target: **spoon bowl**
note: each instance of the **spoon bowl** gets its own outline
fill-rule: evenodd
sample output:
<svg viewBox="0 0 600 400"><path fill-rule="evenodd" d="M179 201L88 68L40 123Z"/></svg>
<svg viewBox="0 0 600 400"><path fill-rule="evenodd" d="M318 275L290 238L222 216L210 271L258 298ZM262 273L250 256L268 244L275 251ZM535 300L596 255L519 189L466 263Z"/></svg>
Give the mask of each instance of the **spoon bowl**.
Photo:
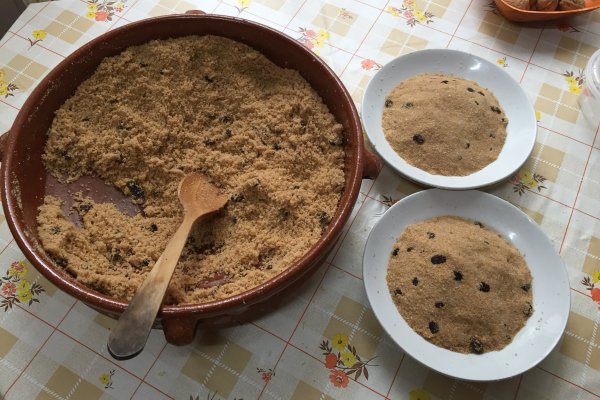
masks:
<svg viewBox="0 0 600 400"><path fill-rule="evenodd" d="M166 248L155 264L143 283L137 291L135 296L119 319L108 340L108 351L115 359L122 360L133 358L143 350L154 321L161 305L168 286L192 226L196 221L209 217L222 209L227 202L227 196L221 192L202 175L195 173L191 173L183 178L178 187L178 194L180 202L184 210L184 219L174 235L168 243Z"/></svg>

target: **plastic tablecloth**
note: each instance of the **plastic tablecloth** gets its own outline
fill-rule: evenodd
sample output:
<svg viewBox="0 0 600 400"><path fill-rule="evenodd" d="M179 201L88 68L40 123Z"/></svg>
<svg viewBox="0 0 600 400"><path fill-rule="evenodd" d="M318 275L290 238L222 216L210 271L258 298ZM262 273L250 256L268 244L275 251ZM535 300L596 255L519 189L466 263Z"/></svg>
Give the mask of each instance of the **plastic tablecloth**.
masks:
<svg viewBox="0 0 600 400"><path fill-rule="evenodd" d="M404 399L417 400L452 399L527 399L586 400L600 397L600 173L600 127L587 124L576 101L584 82L583 70L591 54L600 46L600 12L593 12L567 20L522 26L506 21L488 0L302 0L120 0L65 0L30 5L0 41L0 130L8 131L17 113L38 81L72 51L102 33L140 19L195 9L253 20L288 34L322 57L341 78L358 107L367 84L378 69L397 56L426 48L454 48L475 54L497 64L521 84L535 110L538 123L537 143L529 159L510 179L488 191L516 205L540 225L564 260L571 282L571 309L565 335L554 351L537 366L523 374L504 381L478 383L455 380L439 374L407 356L380 327L367 300L362 279L362 251L371 227L393 203L423 188L404 180L385 165L376 180L364 180L351 218L326 261L303 287L274 311L259 318L221 329L199 330L193 344L181 348L167 344L161 331L153 331L144 352L132 360L117 362L108 355L105 342L115 321L98 313L54 287L31 266L13 240L4 215L0 214L0 395L8 399L317 399ZM333 361L351 345L360 359L360 376L349 365L355 354Z"/></svg>

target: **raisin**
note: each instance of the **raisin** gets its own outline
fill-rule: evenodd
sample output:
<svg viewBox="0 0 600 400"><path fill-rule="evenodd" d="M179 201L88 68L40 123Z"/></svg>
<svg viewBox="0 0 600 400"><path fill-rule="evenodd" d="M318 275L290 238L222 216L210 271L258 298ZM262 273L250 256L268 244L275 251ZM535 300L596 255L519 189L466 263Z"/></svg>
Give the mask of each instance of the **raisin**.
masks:
<svg viewBox="0 0 600 400"><path fill-rule="evenodd" d="M330 218L329 214L323 211L324 212L319 213L318 217L320 222L323 224L327 224L329 222Z"/></svg>
<svg viewBox="0 0 600 400"><path fill-rule="evenodd" d="M474 92L474 89L473 89L469 87L468 86L467 91L472 92Z"/></svg>
<svg viewBox="0 0 600 400"><path fill-rule="evenodd" d="M213 145L217 142L215 140L211 138L208 138L204 140L203 143L208 146Z"/></svg>
<svg viewBox="0 0 600 400"><path fill-rule="evenodd" d="M442 302L436 302L435 305L436 308L440 309L445 307L445 304Z"/></svg>
<svg viewBox="0 0 600 400"><path fill-rule="evenodd" d="M481 342L477 337L473 336L470 339L470 341L469 346L472 353L477 354L481 354L484 352L484 348L482 343Z"/></svg>
<svg viewBox="0 0 600 400"><path fill-rule="evenodd" d="M230 124L234 121L233 117L229 116L230 115L225 115L220 118L220 121L226 124Z"/></svg>
<svg viewBox="0 0 600 400"><path fill-rule="evenodd" d="M424 143L425 141L424 137L420 134L414 134L412 138L414 142L415 142L420 145Z"/></svg>
<svg viewBox="0 0 600 400"><path fill-rule="evenodd" d="M477 221L475 221L474 224L475 225L479 226L480 228L484 228L484 226L481 222Z"/></svg>
<svg viewBox="0 0 600 400"><path fill-rule="evenodd" d="M501 110L497 107L496 106L492 106L490 107L491 111L492 111L498 114L501 114Z"/></svg>
<svg viewBox="0 0 600 400"><path fill-rule="evenodd" d="M389 99L386 99L385 103L385 107L388 108L392 106L393 105L393 101Z"/></svg>
<svg viewBox="0 0 600 400"><path fill-rule="evenodd" d="M87 213L92 207L92 205L87 203L81 203L79 206L79 210L83 213Z"/></svg>
<svg viewBox="0 0 600 400"><path fill-rule="evenodd" d="M303 118L300 123L301 128L304 132L307 129L308 121L304 118Z"/></svg>
<svg viewBox="0 0 600 400"><path fill-rule="evenodd" d="M480 95L485 97L485 94L483 92L479 91L478 90L478 94L480 94Z"/></svg>
<svg viewBox="0 0 600 400"><path fill-rule="evenodd" d="M284 220L288 219L289 215L290 215L290 211L286 208L281 208L279 211L280 218Z"/></svg>
<svg viewBox="0 0 600 400"><path fill-rule="evenodd" d="M141 261L141 266L148 266L150 264L150 260L146 258Z"/></svg>
<svg viewBox="0 0 600 400"><path fill-rule="evenodd" d="M463 274L461 272L457 271L453 271L454 275L454 280L457 281L461 281L463 278Z"/></svg>
<svg viewBox="0 0 600 400"><path fill-rule="evenodd" d="M52 226L50 230L51 234L57 234L61 232L60 228L57 226Z"/></svg>
<svg viewBox="0 0 600 400"><path fill-rule="evenodd" d="M129 181L126 186L129 190L134 198L136 199L140 198L144 196L144 191L142 187L134 181Z"/></svg>
<svg viewBox="0 0 600 400"><path fill-rule="evenodd" d="M60 150L59 153L60 156L64 159L68 161L72 159L72 158L66 150Z"/></svg>
<svg viewBox="0 0 600 400"><path fill-rule="evenodd" d="M233 133L232 133L231 129L227 129L224 131L224 135L227 137L231 137Z"/></svg>
<svg viewBox="0 0 600 400"><path fill-rule="evenodd" d="M442 81L441 82L441 83L446 84L448 84L449 81L448 80L444 80Z"/></svg>
<svg viewBox="0 0 600 400"><path fill-rule="evenodd" d="M110 260L111 263L117 262L122 259L119 249L111 249Z"/></svg>
<svg viewBox="0 0 600 400"><path fill-rule="evenodd" d="M54 262L59 266L63 268L65 268L69 265L68 260L65 259L60 257L55 257L57 258L53 258Z"/></svg>
<svg viewBox="0 0 600 400"><path fill-rule="evenodd" d="M474 102L476 103L474 104L479 105L479 102L477 101Z"/></svg>
<svg viewBox="0 0 600 400"><path fill-rule="evenodd" d="M415 247L408 247L407 250L407 252L411 252L414 248Z"/></svg>
<svg viewBox="0 0 600 400"><path fill-rule="evenodd" d="M158 226L154 223L153 223L149 226L149 230L152 232L156 232L158 230Z"/></svg>
<svg viewBox="0 0 600 400"><path fill-rule="evenodd" d="M282 147L279 143L275 143L273 146L273 149L277 151L282 149Z"/></svg>
<svg viewBox="0 0 600 400"><path fill-rule="evenodd" d="M465 145L465 149L466 149L470 148L470 144L468 141Z"/></svg>
<svg viewBox="0 0 600 400"><path fill-rule="evenodd" d="M531 286L531 284L529 283L522 285L521 288L523 291L528 292L530 290Z"/></svg>
<svg viewBox="0 0 600 400"><path fill-rule="evenodd" d="M439 332L439 328L438 324L434 321L430 321L429 324L429 329L433 335Z"/></svg>
<svg viewBox="0 0 600 400"><path fill-rule="evenodd" d="M403 294L400 288L396 288L394 292L396 295L401 295Z"/></svg>
<svg viewBox="0 0 600 400"><path fill-rule="evenodd" d="M441 264L446 262L446 257L443 255L435 255L431 257L431 263L434 264Z"/></svg>
<svg viewBox="0 0 600 400"><path fill-rule="evenodd" d="M416 277L415 276L412 280L412 284L415 286L417 286L419 283L419 279Z"/></svg>
<svg viewBox="0 0 600 400"><path fill-rule="evenodd" d="M231 200L234 202L240 202L244 200L244 195L240 193L236 193L231 196Z"/></svg>
<svg viewBox="0 0 600 400"><path fill-rule="evenodd" d="M397 256L399 252L399 248L395 248L392 253L392 256Z"/></svg>
<svg viewBox="0 0 600 400"><path fill-rule="evenodd" d="M413 107L415 105L411 102L408 102L404 104L403 107L404 108L405 108L409 109Z"/></svg>
<svg viewBox="0 0 600 400"><path fill-rule="evenodd" d="M434 234L436 233L431 232L427 232L428 238L430 239L434 239L436 235Z"/></svg>
<svg viewBox="0 0 600 400"><path fill-rule="evenodd" d="M489 137L493 138L497 138L496 137L494 133L492 133L488 135L490 136Z"/></svg>
<svg viewBox="0 0 600 400"><path fill-rule="evenodd" d="M210 75L204 75L204 77L203 77L206 82L210 83L214 82L214 78L209 76Z"/></svg>
<svg viewBox="0 0 600 400"><path fill-rule="evenodd" d="M479 289L481 291L486 293L490 291L490 287L487 283L483 282L480 282Z"/></svg>
<svg viewBox="0 0 600 400"><path fill-rule="evenodd" d="M533 311L533 307L531 303L527 303L523 310L523 314L528 317L532 315Z"/></svg>

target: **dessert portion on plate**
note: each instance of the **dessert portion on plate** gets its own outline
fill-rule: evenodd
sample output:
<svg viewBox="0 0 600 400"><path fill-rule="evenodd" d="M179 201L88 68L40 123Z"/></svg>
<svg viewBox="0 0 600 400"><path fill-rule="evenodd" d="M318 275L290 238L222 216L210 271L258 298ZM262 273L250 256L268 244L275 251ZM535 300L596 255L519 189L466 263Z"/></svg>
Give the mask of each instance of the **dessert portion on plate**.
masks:
<svg viewBox="0 0 600 400"><path fill-rule="evenodd" d="M392 339L409 355L426 366L448 376L475 381L497 380L512 377L529 369L544 359L555 347L564 331L570 310L570 290L568 274L552 243L536 223L519 209L506 201L485 192L430 189L417 192L403 198L390 207L371 229L363 256L363 279L369 302L379 322Z"/></svg>
<svg viewBox="0 0 600 400"><path fill-rule="evenodd" d="M407 178L422 185L455 190L471 189L491 185L512 176L527 160L535 143L537 127L534 111L526 94L516 81L498 66L480 57L460 51L445 49L429 49L409 53L392 60L382 67L369 82L362 101L362 114L364 129L374 149L390 167Z"/></svg>
<svg viewBox="0 0 600 400"><path fill-rule="evenodd" d="M448 176L464 176L479 171L497 159L505 142L508 119L495 96L491 92L474 81L451 75L426 73L421 73L399 83L386 98L382 119L382 125L385 137L391 146L407 163L432 174Z"/></svg>
<svg viewBox="0 0 600 400"><path fill-rule="evenodd" d="M387 278L389 292L402 317L414 331L435 345L457 352L480 354L501 349L508 345L533 313L532 276L523 257L516 248L495 231L478 222L454 216L441 216L408 225L395 243L390 256Z"/></svg>

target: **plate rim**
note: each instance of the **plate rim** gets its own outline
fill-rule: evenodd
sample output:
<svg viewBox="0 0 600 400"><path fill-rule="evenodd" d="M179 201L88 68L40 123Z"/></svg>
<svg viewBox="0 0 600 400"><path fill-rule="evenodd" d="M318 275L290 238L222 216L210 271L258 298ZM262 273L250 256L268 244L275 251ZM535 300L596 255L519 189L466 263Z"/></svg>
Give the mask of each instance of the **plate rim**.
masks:
<svg viewBox="0 0 600 400"><path fill-rule="evenodd" d="M361 115L365 132L373 148L386 164L403 177L413 182L429 187L450 190L468 190L492 186L506 179L516 172L525 164L532 153L536 142L538 127L534 108L522 87L509 74L493 63L477 55L461 50L442 48L432 48L414 51L396 57L389 61L373 75L366 87L361 102ZM452 54L467 59L473 59L492 68L513 82L518 90L518 94L528 105L528 124L532 125L526 129L531 130L523 158L514 164L509 173L503 174L496 178L487 180L480 183L467 184L461 183L467 177L473 175L459 176L447 176L431 174L417 167L411 166L424 174L424 179L406 171L391 160L381 148L375 144L373 138L377 137L364 121L368 109L367 104L368 94L373 91L378 78L381 82L381 74L387 71L386 67L391 64L396 65L400 60L412 57L419 57L426 54ZM421 69L418 73L437 72L432 68ZM436 177L442 181L440 182L430 180L427 176ZM472 80L480 84L475 78L463 78ZM453 178L456 182L448 181Z"/></svg>
<svg viewBox="0 0 600 400"><path fill-rule="evenodd" d="M571 306L570 281L566 265L554 247L552 242L537 223L530 217L513 204L495 195L477 190L467 191L455 191L436 188L422 190L404 197L387 210L384 214L373 226L370 231L363 250L362 268L363 278L363 283L369 304L374 314L384 331L399 348L419 363L443 375L458 379L476 382L483 382L496 381L510 378L526 372L540 363L554 350L564 335ZM453 196L459 196L463 194L473 193L473 196L479 196L487 201L494 201L502 207L511 208L527 221L540 236L540 239L552 248L552 255L560 265L558 281L567 283L562 295L568 298L562 309L559 333L554 336L539 357L534 358L524 367L518 367L509 373L498 374L497 376L484 377L478 376L474 377L464 373L458 368L453 368L449 371L441 369L436 365L427 364L415 348L410 348L401 344L388 330L381 311L373 305L374 289L369 289L371 279L366 278L370 275L366 270L368 266L367 260L369 244L373 240L374 234L382 222L393 208L400 208L403 201L428 194L441 193ZM425 346L432 346L442 352L451 351L435 345L423 339ZM455 215L461 217L460 215L444 213L436 216L447 215ZM498 351L485 354L491 354L504 351L506 347ZM462 353L451 352L460 355L470 356ZM402 316L398 313L399 318L404 320ZM497 231L497 227L489 226ZM413 334L418 335L414 330Z"/></svg>

